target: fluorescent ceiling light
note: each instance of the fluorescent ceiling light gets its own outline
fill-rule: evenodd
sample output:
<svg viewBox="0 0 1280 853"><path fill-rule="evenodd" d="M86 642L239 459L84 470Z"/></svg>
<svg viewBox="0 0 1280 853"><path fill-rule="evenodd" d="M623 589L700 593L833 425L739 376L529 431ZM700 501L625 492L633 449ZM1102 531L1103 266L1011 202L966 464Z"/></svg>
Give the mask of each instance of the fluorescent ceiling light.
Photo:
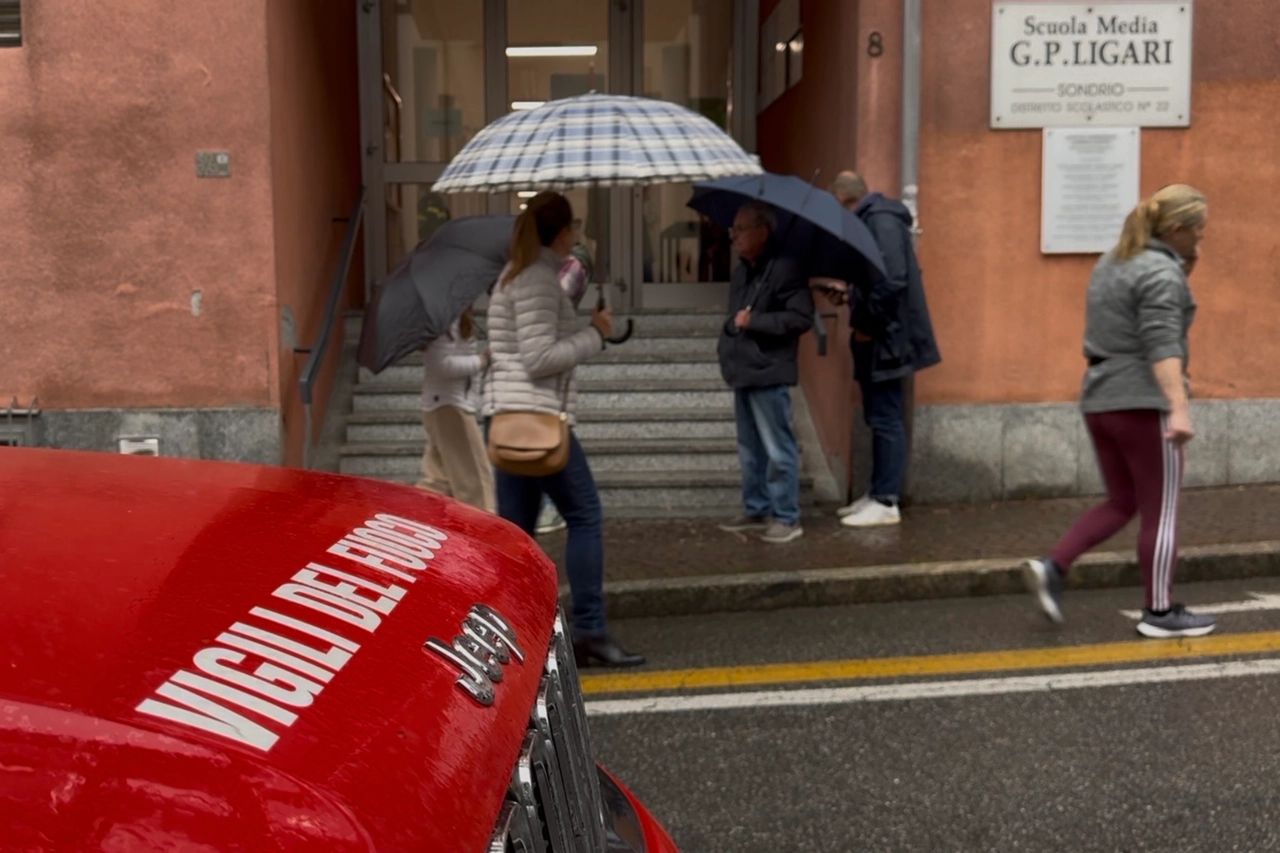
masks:
<svg viewBox="0 0 1280 853"><path fill-rule="evenodd" d="M518 111L531 110L541 106L546 102L542 101L513 101L511 104L511 109Z"/></svg>
<svg viewBox="0 0 1280 853"><path fill-rule="evenodd" d="M537 195L537 191L521 191L517 193L518 197L523 199L532 198Z"/></svg>
<svg viewBox="0 0 1280 853"><path fill-rule="evenodd" d="M598 52L598 45L569 45L559 46L551 45L549 46L538 46L506 47L506 56L511 58L548 57L595 57Z"/></svg>

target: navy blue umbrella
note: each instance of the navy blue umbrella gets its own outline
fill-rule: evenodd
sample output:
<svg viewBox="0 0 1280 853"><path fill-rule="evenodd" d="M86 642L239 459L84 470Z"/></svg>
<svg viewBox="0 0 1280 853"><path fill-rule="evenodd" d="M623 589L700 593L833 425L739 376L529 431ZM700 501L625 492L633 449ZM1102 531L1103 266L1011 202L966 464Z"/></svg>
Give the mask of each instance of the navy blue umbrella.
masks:
<svg viewBox="0 0 1280 853"><path fill-rule="evenodd" d="M872 234L860 220L840 204L834 195L795 176L766 173L761 175L735 177L697 183L688 206L723 227L729 227L742 204L754 201L766 203L776 209L778 216L776 236L785 252L805 264L810 275L857 283L870 275L885 275L883 259Z"/></svg>
<svg viewBox="0 0 1280 853"><path fill-rule="evenodd" d="M514 216L472 216L449 221L440 226L430 238L417 246L389 275L366 310L358 352L358 363L376 373L446 333L453 322L493 284L508 260Z"/></svg>

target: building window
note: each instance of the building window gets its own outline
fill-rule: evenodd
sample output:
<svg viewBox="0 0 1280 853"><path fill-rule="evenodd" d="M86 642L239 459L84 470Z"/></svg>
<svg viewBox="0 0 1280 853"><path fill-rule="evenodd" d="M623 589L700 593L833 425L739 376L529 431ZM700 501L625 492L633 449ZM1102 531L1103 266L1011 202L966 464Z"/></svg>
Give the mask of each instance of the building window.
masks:
<svg viewBox="0 0 1280 853"><path fill-rule="evenodd" d="M0 0L0 48L11 47L22 47L22 42L20 0Z"/></svg>
<svg viewBox="0 0 1280 853"><path fill-rule="evenodd" d="M799 0L783 0L774 9L761 27L759 52L760 78L760 89L759 108L763 110L790 88L798 83L802 77L804 42Z"/></svg>

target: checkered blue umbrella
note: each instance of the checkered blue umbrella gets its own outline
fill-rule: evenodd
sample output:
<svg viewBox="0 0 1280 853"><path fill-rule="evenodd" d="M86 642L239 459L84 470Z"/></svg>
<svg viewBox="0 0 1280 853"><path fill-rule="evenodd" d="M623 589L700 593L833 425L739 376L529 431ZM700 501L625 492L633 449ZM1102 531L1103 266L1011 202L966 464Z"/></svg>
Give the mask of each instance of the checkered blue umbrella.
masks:
<svg viewBox="0 0 1280 853"><path fill-rule="evenodd" d="M454 157L432 189L445 193L476 191L559 190L583 187L683 183L762 173L758 162L710 120L677 104L653 99L593 93L546 103L531 110L511 113L485 127Z"/></svg>

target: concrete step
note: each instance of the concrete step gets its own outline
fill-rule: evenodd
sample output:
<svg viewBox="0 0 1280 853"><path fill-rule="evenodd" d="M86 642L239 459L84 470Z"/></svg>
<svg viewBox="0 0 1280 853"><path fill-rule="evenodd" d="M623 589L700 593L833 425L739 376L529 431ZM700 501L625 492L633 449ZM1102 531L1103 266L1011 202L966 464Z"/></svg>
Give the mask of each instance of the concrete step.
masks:
<svg viewBox="0 0 1280 853"><path fill-rule="evenodd" d="M575 431L582 441L594 439L623 439L627 440L646 439L728 439L736 441L736 424L733 411L730 407L725 409L715 408L689 409L587 409L578 413Z"/></svg>
<svg viewBox="0 0 1280 853"><path fill-rule="evenodd" d="M718 378L695 380L622 380L579 383L578 411L605 409L674 409L717 408L732 412L732 394ZM420 408L420 385L405 383L357 385L353 398L353 412L386 411L411 411Z"/></svg>
<svg viewBox="0 0 1280 853"><path fill-rule="evenodd" d="M670 472L611 472L601 471L594 476L608 517L729 517L739 512L741 498L740 475L736 472L705 472L692 477L686 474ZM801 484L801 504L807 507L814 506L811 478L803 476ZM409 483L416 482L417 477L402 476L384 478Z"/></svg>
<svg viewBox="0 0 1280 853"><path fill-rule="evenodd" d="M688 337L692 336L714 338L718 336L727 316L723 308L695 311L645 311L629 314L615 311L615 333L621 333L628 318L634 321L633 341L658 337Z"/></svg>
<svg viewBox="0 0 1280 853"><path fill-rule="evenodd" d="M636 358L631 360L593 361L581 365L575 370L579 381L617 381L659 379L718 380L720 376L719 364L713 351L709 357L693 360L683 357L666 357ZM376 375L365 368L360 368L359 385L364 386L421 383L422 370L420 357L417 364L401 362L391 366Z"/></svg>
<svg viewBox="0 0 1280 853"><path fill-rule="evenodd" d="M714 378L685 380L681 379L617 380L583 381L579 383L578 407L581 412L598 409L655 410L682 409L716 409L728 413L733 411L733 395L718 376Z"/></svg>
<svg viewBox="0 0 1280 853"><path fill-rule="evenodd" d="M579 412L575 433L584 441L591 439L734 439L736 435L733 412L713 409L666 410L601 410ZM423 430L420 413L416 409L403 411L370 411L353 413L347 418L345 439L349 443L401 442L422 440Z"/></svg>
<svg viewBox="0 0 1280 853"><path fill-rule="evenodd" d="M696 362L718 362L716 338L688 335L667 337L638 337L621 344L608 346L605 350L591 358L590 364L623 362L622 363L657 361L666 359Z"/></svg>
<svg viewBox="0 0 1280 853"><path fill-rule="evenodd" d="M688 362L695 363L718 363L716 347L704 340L684 337L656 338L610 347L593 356L584 366L604 363L613 364L664 364ZM420 372L423 362L423 352L417 351L406 356L397 362L395 366L409 366ZM361 370L362 376L367 371ZM385 371L377 377L385 375Z"/></svg>
<svg viewBox="0 0 1280 853"><path fill-rule="evenodd" d="M619 327L616 331L620 332L628 318L634 322L633 339L661 337L687 337L693 335L707 337L716 337L728 315L723 307L684 309L650 309L630 312L617 308L614 313ZM362 312L349 312L344 318L344 332L349 338L358 339L362 324ZM584 323L588 321L591 315L590 311L579 312ZM486 317L481 313L477 318L482 326L486 325Z"/></svg>
<svg viewBox="0 0 1280 853"><path fill-rule="evenodd" d="M640 440L606 439L583 439L583 445L590 458L593 472L638 472L683 471L692 474L696 472L735 472L739 470L736 442L732 439ZM420 469L425 440L350 444L341 448L339 467L341 473L369 476L415 475Z"/></svg>

